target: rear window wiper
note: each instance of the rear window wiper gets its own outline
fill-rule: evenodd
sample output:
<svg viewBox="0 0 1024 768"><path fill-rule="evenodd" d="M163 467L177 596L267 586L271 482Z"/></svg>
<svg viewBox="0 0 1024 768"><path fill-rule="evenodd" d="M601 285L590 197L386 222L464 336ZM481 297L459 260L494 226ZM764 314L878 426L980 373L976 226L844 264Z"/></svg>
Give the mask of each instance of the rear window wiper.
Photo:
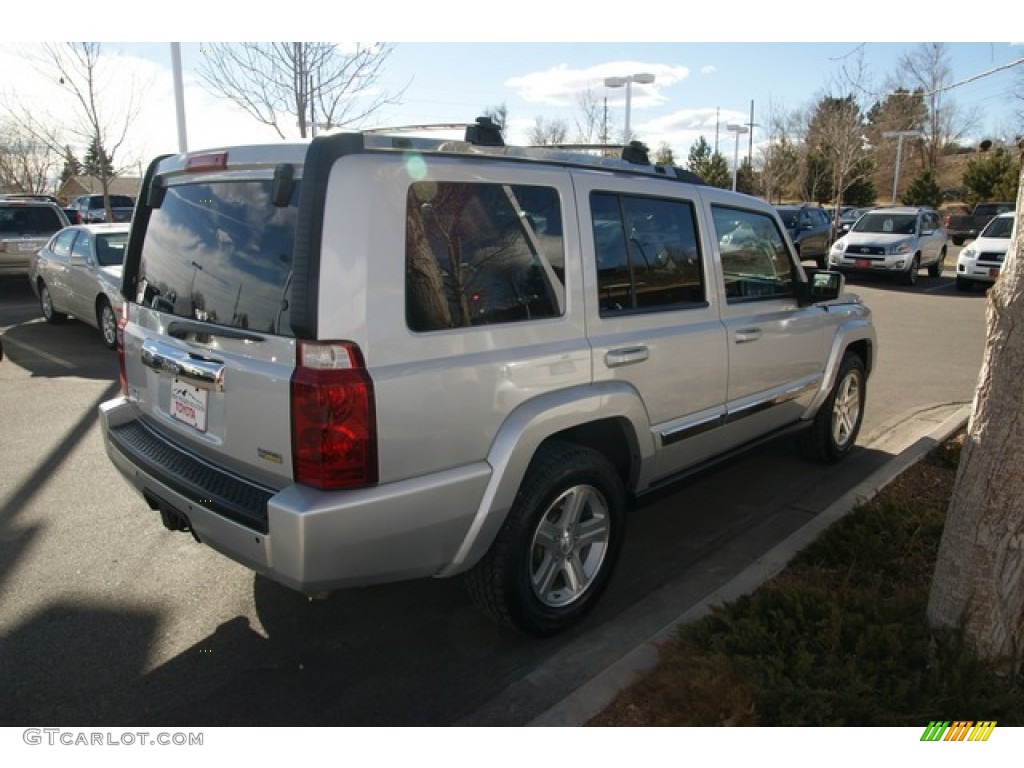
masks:
<svg viewBox="0 0 1024 768"><path fill-rule="evenodd" d="M175 320L168 325L167 333L172 337L183 339L192 334L204 336L213 336L253 342L260 342L265 341L265 336L243 330L222 326L217 326L202 322L186 320Z"/></svg>

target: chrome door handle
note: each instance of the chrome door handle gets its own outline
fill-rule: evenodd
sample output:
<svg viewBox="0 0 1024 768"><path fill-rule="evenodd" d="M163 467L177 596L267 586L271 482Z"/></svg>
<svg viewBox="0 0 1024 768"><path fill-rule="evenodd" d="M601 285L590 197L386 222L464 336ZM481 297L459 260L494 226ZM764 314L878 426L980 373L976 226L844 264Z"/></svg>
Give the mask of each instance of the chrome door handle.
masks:
<svg viewBox="0 0 1024 768"><path fill-rule="evenodd" d="M199 388L216 392L224 392L224 381L225 365L221 361L207 359L159 342L148 340L142 345L141 362L153 370L166 372Z"/></svg>
<svg viewBox="0 0 1024 768"><path fill-rule="evenodd" d="M740 344L747 343L759 340L763 336L761 329L757 328L747 328L736 331L735 336L735 343Z"/></svg>
<svg viewBox="0 0 1024 768"><path fill-rule="evenodd" d="M605 364L609 367L614 367L642 362L648 359L649 355L649 349L645 346L637 346L633 347L611 350L605 352Z"/></svg>

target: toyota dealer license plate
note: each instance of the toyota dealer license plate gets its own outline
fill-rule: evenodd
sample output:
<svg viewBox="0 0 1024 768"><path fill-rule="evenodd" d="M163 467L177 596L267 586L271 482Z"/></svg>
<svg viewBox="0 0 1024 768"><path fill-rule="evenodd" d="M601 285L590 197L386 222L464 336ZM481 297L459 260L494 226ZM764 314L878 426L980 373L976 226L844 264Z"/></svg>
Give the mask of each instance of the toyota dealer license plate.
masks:
<svg viewBox="0 0 1024 768"><path fill-rule="evenodd" d="M872 264L871 260L863 259L855 259L855 266L862 269L871 268Z"/></svg>
<svg viewBox="0 0 1024 768"><path fill-rule="evenodd" d="M207 414L208 392L176 379L172 382L171 393L170 410L172 417L200 431L205 431L207 426Z"/></svg>

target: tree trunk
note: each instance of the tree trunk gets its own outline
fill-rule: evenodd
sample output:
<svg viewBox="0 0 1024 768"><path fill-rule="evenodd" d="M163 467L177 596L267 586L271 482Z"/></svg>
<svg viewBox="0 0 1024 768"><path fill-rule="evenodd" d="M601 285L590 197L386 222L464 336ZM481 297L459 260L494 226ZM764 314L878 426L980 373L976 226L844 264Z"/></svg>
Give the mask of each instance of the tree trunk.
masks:
<svg viewBox="0 0 1024 768"><path fill-rule="evenodd" d="M963 452L939 550L927 613L930 626L940 640L954 636L962 628L966 645L983 658L995 662L1014 675L1020 671L1024 646L1024 441L1024 400L1021 396L1024 373L1024 238L1020 214L1024 201L1024 169L1018 191L1016 228L998 280L989 291L987 314L987 342Z"/></svg>

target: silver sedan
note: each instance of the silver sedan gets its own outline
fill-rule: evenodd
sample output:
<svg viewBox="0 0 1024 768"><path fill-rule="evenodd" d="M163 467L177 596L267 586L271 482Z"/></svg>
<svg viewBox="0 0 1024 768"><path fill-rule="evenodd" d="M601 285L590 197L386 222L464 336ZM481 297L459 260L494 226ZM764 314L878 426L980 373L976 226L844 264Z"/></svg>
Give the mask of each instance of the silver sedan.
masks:
<svg viewBox="0 0 1024 768"><path fill-rule="evenodd" d="M60 323L72 316L99 329L107 346L115 349L117 341L117 325L123 302L120 292L122 266L130 228L127 223L77 225L65 228L53 236L46 245L35 254L30 263L30 281L39 301L43 317L50 323Z"/></svg>

